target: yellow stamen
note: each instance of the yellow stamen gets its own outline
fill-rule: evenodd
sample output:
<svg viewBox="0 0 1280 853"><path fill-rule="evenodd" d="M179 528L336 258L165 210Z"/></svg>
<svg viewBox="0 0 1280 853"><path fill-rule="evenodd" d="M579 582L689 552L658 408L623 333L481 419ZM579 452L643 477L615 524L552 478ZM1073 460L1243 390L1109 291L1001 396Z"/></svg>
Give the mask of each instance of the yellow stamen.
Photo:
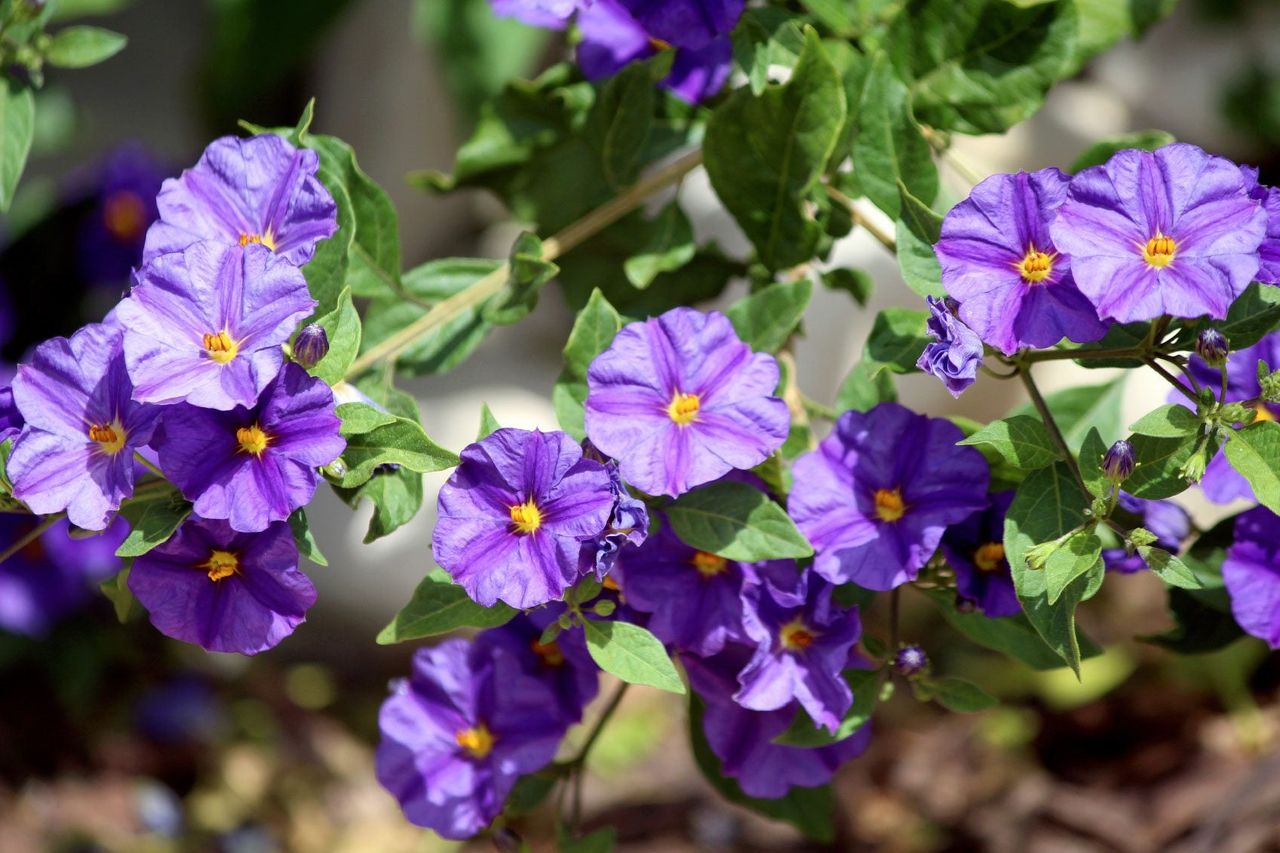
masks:
<svg viewBox="0 0 1280 853"><path fill-rule="evenodd" d="M894 522L902 518L906 511L906 507L903 501L899 489L878 489L874 494L875 513L880 520L886 522Z"/></svg>
<svg viewBox="0 0 1280 853"><path fill-rule="evenodd" d="M800 618L796 618L783 626L779 631L779 639L783 649L792 651L806 649L813 643L816 638L814 633L806 626Z"/></svg>
<svg viewBox="0 0 1280 853"><path fill-rule="evenodd" d="M238 557L233 553L219 550L213 550L209 559L198 568L207 569L208 578L214 582L220 581L234 574L238 573L239 569Z"/></svg>
<svg viewBox="0 0 1280 853"><path fill-rule="evenodd" d="M982 572L991 572L999 570L1005 558L1005 550L1002 543L994 542L989 542L980 546L974 553L974 563Z"/></svg>
<svg viewBox="0 0 1280 853"><path fill-rule="evenodd" d="M648 40L650 48L658 52L663 52L672 48L671 44L663 40L651 36Z"/></svg>
<svg viewBox="0 0 1280 853"><path fill-rule="evenodd" d="M727 560L715 554L702 551L696 551L691 560L694 567L704 578L712 578L727 571Z"/></svg>
<svg viewBox="0 0 1280 853"><path fill-rule="evenodd" d="M109 233L119 242L129 242L137 239L143 232L147 225L146 207L143 201L137 194L127 190L120 190L108 196L103 207L103 223Z"/></svg>
<svg viewBox="0 0 1280 853"><path fill-rule="evenodd" d="M546 644L541 643L538 639L533 639L531 646L533 651L547 666L560 666L566 661L563 653L557 643L553 642Z"/></svg>
<svg viewBox="0 0 1280 853"><path fill-rule="evenodd" d="M484 723L474 727L458 731L455 736L458 745L473 758L482 759L488 756L492 750L496 739Z"/></svg>
<svg viewBox="0 0 1280 853"><path fill-rule="evenodd" d="M1029 284L1037 284L1047 280L1053 271L1053 263L1058 253L1048 254L1029 246L1025 255L1022 260L1014 265L1022 279Z"/></svg>
<svg viewBox="0 0 1280 853"><path fill-rule="evenodd" d="M278 248L274 237L269 228L264 234L254 234L242 233L239 238L239 242L242 247L251 244L259 244L264 246L273 252Z"/></svg>
<svg viewBox="0 0 1280 853"><path fill-rule="evenodd" d="M236 433L236 438L241 450L259 457L269 445L271 440L269 435L263 431L257 423L247 427L239 428Z"/></svg>
<svg viewBox="0 0 1280 853"><path fill-rule="evenodd" d="M620 593L622 591L619 583L616 578L612 576L609 576L604 579L602 585L604 589Z"/></svg>
<svg viewBox="0 0 1280 853"><path fill-rule="evenodd" d="M672 421L681 426L685 426L697 420L700 407L700 398L694 394L687 394L676 392L667 408L667 412Z"/></svg>
<svg viewBox="0 0 1280 853"><path fill-rule="evenodd" d="M542 512L531 497L524 504L511 506L510 511L511 519L517 533L528 535L538 530L542 524Z"/></svg>
<svg viewBox="0 0 1280 853"><path fill-rule="evenodd" d="M213 333L205 333L202 340L204 348L211 359L220 364L225 364L233 360L238 352L238 345L230 336L226 330Z"/></svg>
<svg viewBox="0 0 1280 853"><path fill-rule="evenodd" d="M1177 244L1174 239L1157 232L1156 236L1152 237L1143 248L1143 258L1150 267L1160 269L1167 267L1173 263L1177 250Z"/></svg>
<svg viewBox="0 0 1280 853"><path fill-rule="evenodd" d="M1276 417L1265 404L1259 403L1255 409L1255 413L1254 422L1275 421Z"/></svg>
<svg viewBox="0 0 1280 853"><path fill-rule="evenodd" d="M108 455L114 456L124 447L126 434L120 422L116 420L109 424L92 424L88 431L88 437L99 445L100 450Z"/></svg>

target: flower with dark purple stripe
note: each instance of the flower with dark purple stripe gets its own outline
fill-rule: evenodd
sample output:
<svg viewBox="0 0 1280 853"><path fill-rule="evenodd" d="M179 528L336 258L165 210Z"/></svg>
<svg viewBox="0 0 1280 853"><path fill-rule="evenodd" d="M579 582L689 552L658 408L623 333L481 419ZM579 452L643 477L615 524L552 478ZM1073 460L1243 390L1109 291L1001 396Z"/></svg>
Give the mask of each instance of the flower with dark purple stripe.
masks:
<svg viewBox="0 0 1280 853"><path fill-rule="evenodd" d="M1015 494L1011 491L992 494L989 507L948 528L942 539L942 550L955 573L958 599L970 603L988 617L995 618L1015 615L1022 610L1014 586L1010 567L1005 555L1003 541L1005 516Z"/></svg>
<svg viewBox="0 0 1280 853"><path fill-rule="evenodd" d="M1234 528L1234 542L1228 549L1222 568L1223 577L1236 621L1246 632L1265 641L1273 649L1280 648L1280 518L1264 507L1257 507L1238 516Z"/></svg>

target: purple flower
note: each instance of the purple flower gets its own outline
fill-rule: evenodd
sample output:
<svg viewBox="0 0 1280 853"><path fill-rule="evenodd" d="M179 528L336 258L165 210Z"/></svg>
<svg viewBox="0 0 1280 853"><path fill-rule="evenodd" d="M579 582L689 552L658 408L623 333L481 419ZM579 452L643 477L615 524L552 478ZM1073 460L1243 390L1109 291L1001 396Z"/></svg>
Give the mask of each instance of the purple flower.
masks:
<svg viewBox="0 0 1280 853"><path fill-rule="evenodd" d="M37 514L52 514L65 510L72 524L90 530L103 530L122 501L134 493L134 453L151 439L159 409L132 402L133 387L126 372L120 330L96 323L80 330L70 338L55 338L38 345L29 363L20 366L13 384L13 397L27 425L15 444L7 466L15 496Z"/></svg>
<svg viewBox="0 0 1280 853"><path fill-rule="evenodd" d="M696 49L704 47L732 30L741 16L745 5L745 0L617 0L619 6L625 9L651 37L679 47Z"/></svg>
<svg viewBox="0 0 1280 853"><path fill-rule="evenodd" d="M559 618L564 611L563 605L552 604L518 616L506 625L481 632L476 638L477 645L500 648L518 661L525 674L540 679L553 689L566 724L581 722L583 710L598 692L599 670L587 650L583 628L577 626L560 632L552 642L544 644L539 641L545 629Z"/></svg>
<svg viewBox="0 0 1280 853"><path fill-rule="evenodd" d="M1235 541L1228 549L1222 568L1224 582L1230 597L1233 615L1240 626L1248 633L1265 641L1273 649L1280 648L1280 521L1274 513L1263 507L1257 507L1238 516L1234 528Z"/></svg>
<svg viewBox="0 0 1280 853"><path fill-rule="evenodd" d="M904 645L896 651L893 660L893 667L896 672L907 678L914 678L927 670L930 664L927 654L920 645Z"/></svg>
<svg viewBox="0 0 1280 853"><path fill-rule="evenodd" d="M1258 184L1258 169L1246 166L1241 168L1246 190L1252 199L1261 203L1267 215L1267 226L1265 236L1259 248L1260 264L1256 279L1267 284L1280 284L1280 189Z"/></svg>
<svg viewBox="0 0 1280 853"><path fill-rule="evenodd" d="M119 284L127 280L133 268L141 262L147 229L159 217L156 198L167 172L140 146L131 142L118 147L105 156L95 175L91 201L92 207L81 225L78 243L80 269L87 280L94 283Z"/></svg>
<svg viewBox="0 0 1280 853"><path fill-rule="evenodd" d="M868 412L845 412L818 450L799 457L793 468L796 485L787 506L792 517L817 551L813 570L835 585L851 582L870 590L887 590L913 580L937 548L946 527L961 521L987 505L988 466L980 453L972 448L955 446L963 433L949 421L919 415L895 403L881 403Z"/></svg>
<svg viewBox="0 0 1280 853"><path fill-rule="evenodd" d="M795 704L769 712L747 710L729 698L737 687L736 677L750 654L744 647L733 647L712 659L684 659L692 687L706 703L703 730L712 751L720 761L723 774L736 780L745 794L755 797L773 799L784 797L792 787L816 787L828 783L841 765L864 752L870 740L870 725L865 725L849 738L827 747L805 748L774 744L773 740L789 728L799 708Z"/></svg>
<svg viewBox="0 0 1280 853"><path fill-rule="evenodd" d="M616 460L606 458L588 442L584 443L584 458L601 462L609 476L614 502L608 525L602 533L583 543L580 554L581 572L593 571L599 580L603 580L617 562L623 547L628 544L638 547L643 544L648 535L649 523L648 509L644 502L631 496L621 478Z"/></svg>
<svg viewBox="0 0 1280 853"><path fill-rule="evenodd" d="M563 29L571 17L581 6L590 4L591 0L489 0L493 11L499 17L514 18L529 26L551 29Z"/></svg>
<svg viewBox="0 0 1280 853"><path fill-rule="evenodd" d="M625 558L626 601L637 610L651 614L647 627L661 640L679 650L701 656L715 655L731 642L749 642L742 622L743 608L741 598L746 574L742 565L713 554L697 550L681 542L667 524L640 548Z"/></svg>
<svg viewBox="0 0 1280 853"><path fill-rule="evenodd" d="M941 542L942 550L955 573L958 599L972 603L980 612L991 618L1017 615L1022 609L1014 587L1010 566L1005 556L1003 541L1005 516L1015 494L1011 491L992 494L989 507L948 528Z"/></svg>
<svg viewBox="0 0 1280 853"><path fill-rule="evenodd" d="M588 437L601 451L619 460L622 478L644 492L674 497L737 469L747 469L761 463L784 443L790 426L787 405L773 394L780 378L777 363L770 355L755 353L739 339L727 317L717 312L703 313L687 308L675 308L658 317L624 327L608 349L589 365L585 421Z"/></svg>
<svg viewBox="0 0 1280 853"><path fill-rule="evenodd" d="M1073 279L1070 259L1060 254L1048 227L1067 195L1068 176L1053 168L1036 172L994 175L976 185L967 199L953 207L944 220L941 237L935 248L942 267L943 285L960 302L959 316L982 340L1009 355L1022 346L1050 347L1065 337L1078 343L1100 339L1107 330Z"/></svg>
<svg viewBox="0 0 1280 853"><path fill-rule="evenodd" d="M12 377L15 373L6 364L0 367L0 382L4 382L0 389L0 443L19 434L25 423L21 413L15 402L12 387Z"/></svg>
<svg viewBox="0 0 1280 853"><path fill-rule="evenodd" d="M375 756L377 780L398 799L408 820L450 839L466 839L480 832L501 812L505 799L521 775L537 771L552 761L567 726L557 711L557 701L548 685L525 674L516 660L499 649L455 639L415 652L412 677L395 681L378 717L382 737Z"/></svg>
<svg viewBox="0 0 1280 853"><path fill-rule="evenodd" d="M769 583L748 586L743 592L745 629L755 647L755 654L737 678L742 688L732 698L745 708L764 712L780 709L795 701L801 705L816 724L835 732L852 703L852 692L841 674L850 662L850 654L861 632L857 608L841 608L832 602L833 587L808 572L798 578L794 589L778 596Z"/></svg>
<svg viewBox="0 0 1280 853"><path fill-rule="evenodd" d="M259 246L228 247L206 240L177 253L150 260L140 271L130 297L120 302L114 313L125 330L124 347L129 373L135 383L135 397L141 401L167 404L179 402L223 410L252 405L264 387L274 378L284 360L281 345L289 340L297 326L316 306L298 269Z"/></svg>
<svg viewBox="0 0 1280 853"><path fill-rule="evenodd" d="M1050 229L1058 249L1069 254L1077 285L1102 316L1123 322L1144 321L1166 314L1182 317L1212 316L1221 319L1259 269L1258 247L1266 233L1267 217L1258 202L1249 198L1238 166L1189 144L1169 144L1154 152L1127 150L1116 153L1106 164L1084 170L1071 181L1067 199Z"/></svg>
<svg viewBox="0 0 1280 853"><path fill-rule="evenodd" d="M248 534L235 531L224 522L191 518L166 542L135 560L127 582L131 592L148 612L153 626L166 636L213 651L253 655L276 646L297 628L316 599L315 587L298 566L299 554L288 524L274 523L261 532Z"/></svg>
<svg viewBox="0 0 1280 853"><path fill-rule="evenodd" d="M578 24L582 37L577 53L578 63L587 79L599 80L612 76L631 63L652 57L660 50L677 44L677 50L671 70L659 85L688 103L698 103L718 93L723 87L731 72L732 42L727 32L696 46L684 45L655 38L616 0L597 0L579 14Z"/></svg>
<svg viewBox="0 0 1280 853"><path fill-rule="evenodd" d="M195 513L202 518L228 520L232 529L244 532L263 531L273 522L286 520L293 511L310 502L318 482L317 468L331 463L345 449L331 388L293 364L286 364L252 408L237 407L225 412L184 404L167 408L155 442L162 470L194 505Z"/></svg>
<svg viewBox="0 0 1280 853"><path fill-rule="evenodd" d="M957 318L946 301L932 297L927 297L931 315L927 321L927 330L936 340L926 345L917 363L917 367L941 380L953 397L957 397L976 380L978 367L982 364L984 352L983 345L977 334Z"/></svg>
<svg viewBox="0 0 1280 853"><path fill-rule="evenodd" d="M583 449L564 433L501 429L462 450L461 463L440 491L433 549L435 559L478 603L489 607L499 600L523 610L557 599L582 575L579 562L583 542L594 539L608 526L615 500L608 473L600 463L583 457Z"/></svg>
<svg viewBox="0 0 1280 853"><path fill-rule="evenodd" d="M228 136L215 140L206 148L195 168L185 170L179 178L166 180L157 200L160 220L147 232L144 263L160 255L180 251L201 240L211 240L226 246L260 244L298 267L311 260L317 243L337 231L337 208L332 196L316 176L320 160L314 151L297 149L277 135L267 134L244 139Z"/></svg>
<svg viewBox="0 0 1280 853"><path fill-rule="evenodd" d="M1138 499L1122 491L1118 498L1118 506L1123 510L1137 517L1140 525L1156 536L1156 546L1176 554L1191 531L1191 521L1186 511L1171 501ZM1145 570L1149 567L1138 554L1128 554L1124 548L1105 549L1102 554L1106 569L1127 574Z"/></svg>

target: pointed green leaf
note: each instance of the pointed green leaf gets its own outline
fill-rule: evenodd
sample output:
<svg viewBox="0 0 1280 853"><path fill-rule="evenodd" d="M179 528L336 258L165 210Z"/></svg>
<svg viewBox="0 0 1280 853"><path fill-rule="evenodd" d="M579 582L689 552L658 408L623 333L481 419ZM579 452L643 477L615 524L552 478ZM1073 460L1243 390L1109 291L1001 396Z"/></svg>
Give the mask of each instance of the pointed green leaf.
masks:
<svg viewBox="0 0 1280 853"><path fill-rule="evenodd" d="M801 558L813 555L812 547L783 509L754 487L740 482L722 481L697 488L681 496L667 510L668 519L675 533L689 546L740 562L754 562L771 559Z"/></svg>
<svg viewBox="0 0 1280 853"><path fill-rule="evenodd" d="M34 97L31 90L18 84L7 75L0 74L0 211L7 211L13 199L14 193L25 166L31 146L34 130Z"/></svg>
<svg viewBox="0 0 1280 853"><path fill-rule="evenodd" d="M605 671L628 683L651 686L666 691L684 695L686 688L661 641L646 629L630 623L586 619L583 626L589 653L595 662Z"/></svg>
<svg viewBox="0 0 1280 853"><path fill-rule="evenodd" d="M1035 470L1052 464L1060 459L1062 455L1043 424L1038 420L1028 416L1016 415L1005 419L995 421L971 435L961 440L958 444L989 448L1006 463L1025 471Z"/></svg>
<svg viewBox="0 0 1280 853"><path fill-rule="evenodd" d="M1258 501L1274 512L1280 512L1280 423L1270 421L1254 423L1232 433L1225 447L1225 453L1230 463L1250 484Z"/></svg>
<svg viewBox="0 0 1280 853"><path fill-rule="evenodd" d="M518 611L500 602L487 609L474 601L441 570L432 570L417 587L411 600L377 636L377 644L386 645L440 635L464 628L487 628L500 626L514 618Z"/></svg>
<svg viewBox="0 0 1280 853"><path fill-rule="evenodd" d="M757 352L775 353L784 345L799 324L808 305L813 286L807 278L794 281L774 283L741 300L728 308L725 312L741 339Z"/></svg>

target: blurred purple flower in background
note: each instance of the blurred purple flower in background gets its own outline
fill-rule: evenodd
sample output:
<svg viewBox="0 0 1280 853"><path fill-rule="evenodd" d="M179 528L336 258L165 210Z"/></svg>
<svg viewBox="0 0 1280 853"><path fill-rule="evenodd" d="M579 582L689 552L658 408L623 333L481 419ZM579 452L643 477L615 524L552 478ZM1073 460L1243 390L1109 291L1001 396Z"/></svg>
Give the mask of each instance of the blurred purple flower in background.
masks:
<svg viewBox="0 0 1280 853"><path fill-rule="evenodd" d="M995 618L1015 615L1023 610L1014 587L1011 570L1005 555L1003 541L1005 516L1014 496L1014 491L992 494L990 507L975 513L963 521L948 528L941 542L942 550L955 573L958 598L973 604L977 610L989 617Z"/></svg>
<svg viewBox="0 0 1280 853"><path fill-rule="evenodd" d="M1121 491L1118 500L1119 508L1136 516L1141 526L1156 536L1155 545L1176 555L1191 532L1191 519L1185 510L1175 503L1165 500L1142 500ZM1136 553L1128 554L1124 548L1104 549L1102 556L1107 570L1129 574L1148 569L1147 563Z"/></svg>
<svg viewBox="0 0 1280 853"><path fill-rule="evenodd" d="M156 198L162 182L171 172L163 167L138 143L126 143L107 153L95 170L90 194L92 209L81 224L78 240L80 271L89 284L118 286L126 284L132 270L141 263L147 230L158 217Z"/></svg>
<svg viewBox="0 0 1280 853"><path fill-rule="evenodd" d="M576 11L583 7L591 5L592 0L489 0L494 13L500 17L514 18L530 26L552 29L563 29Z"/></svg>
<svg viewBox="0 0 1280 853"><path fill-rule="evenodd" d="M587 651L584 630L579 625L562 631L549 644L540 642L543 632L565 612L563 605L552 604L518 616L506 625L480 632L476 637L476 645L499 647L519 662L525 673L541 680L553 689L567 724L579 722L586 706L598 693L599 670Z"/></svg>
<svg viewBox="0 0 1280 853"><path fill-rule="evenodd" d="M1222 567L1223 579L1230 597L1232 612L1239 625L1248 633L1265 641L1273 649L1280 648L1280 518L1264 507L1257 507L1238 516L1234 526L1234 542L1228 549Z"/></svg>

